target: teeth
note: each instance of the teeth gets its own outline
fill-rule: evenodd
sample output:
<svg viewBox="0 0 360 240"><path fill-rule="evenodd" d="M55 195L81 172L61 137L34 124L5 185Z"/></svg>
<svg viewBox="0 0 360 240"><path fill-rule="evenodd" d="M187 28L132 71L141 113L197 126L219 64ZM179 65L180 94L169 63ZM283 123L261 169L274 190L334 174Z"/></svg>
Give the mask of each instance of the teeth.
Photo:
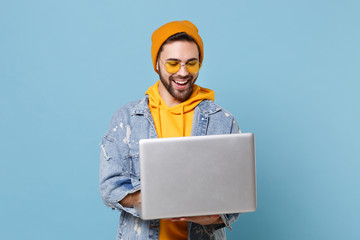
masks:
<svg viewBox="0 0 360 240"><path fill-rule="evenodd" d="M179 84L183 85L187 83L188 81L189 80L182 82L174 80L177 84Z"/></svg>

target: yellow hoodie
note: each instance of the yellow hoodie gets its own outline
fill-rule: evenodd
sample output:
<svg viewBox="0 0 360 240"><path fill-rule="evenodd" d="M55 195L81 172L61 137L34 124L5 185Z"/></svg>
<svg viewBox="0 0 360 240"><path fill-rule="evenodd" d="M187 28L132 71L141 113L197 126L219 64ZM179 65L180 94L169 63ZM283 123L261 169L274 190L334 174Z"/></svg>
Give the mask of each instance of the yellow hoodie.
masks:
<svg viewBox="0 0 360 240"><path fill-rule="evenodd" d="M149 88L145 94L149 95L149 106L155 125L156 130L159 138L174 137L179 137L190 136L191 132L194 109L202 100L207 99L214 101L215 95L214 91L199 86L194 84L191 95L189 99L173 107L168 107L161 97L158 90L159 82ZM174 240L187 239L188 231L187 226L187 222L177 221L176 223L169 220L161 219L160 222L160 227L159 240Z"/></svg>
<svg viewBox="0 0 360 240"><path fill-rule="evenodd" d="M158 90L159 82L152 86L147 90L145 94L149 95L149 106L152 116L154 120L156 130L159 138L171 137L175 137L190 136L192 124L194 109L202 100L207 99L214 101L215 95L214 91L199 86L194 84L191 95L189 99L177 105L172 107L168 107L165 102L161 98Z"/></svg>

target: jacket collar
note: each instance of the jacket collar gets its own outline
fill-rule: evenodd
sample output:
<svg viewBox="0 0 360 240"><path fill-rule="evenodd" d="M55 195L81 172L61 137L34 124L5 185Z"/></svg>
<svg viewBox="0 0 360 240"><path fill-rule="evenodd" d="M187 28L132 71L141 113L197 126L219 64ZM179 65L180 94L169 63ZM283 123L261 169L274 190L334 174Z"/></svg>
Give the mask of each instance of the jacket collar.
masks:
<svg viewBox="0 0 360 240"><path fill-rule="evenodd" d="M206 115L207 113L207 115L215 113L221 110L221 107L214 103L213 101L209 100L202 100L196 108L198 108L200 112L201 112ZM150 110L148 105L149 97L147 94L143 99L141 99L139 103L136 105L134 107L132 111L131 115L146 115L144 114L151 115Z"/></svg>
<svg viewBox="0 0 360 240"><path fill-rule="evenodd" d="M146 96L142 99L141 99L139 103L135 105L131 113L131 115L140 115L151 114L150 111L148 104L149 98L149 96L148 95L144 95Z"/></svg>
<svg viewBox="0 0 360 240"><path fill-rule="evenodd" d="M212 114L217 112L221 110L221 107L214 103L213 101L209 100L203 100L197 107L200 111L201 112L206 115Z"/></svg>

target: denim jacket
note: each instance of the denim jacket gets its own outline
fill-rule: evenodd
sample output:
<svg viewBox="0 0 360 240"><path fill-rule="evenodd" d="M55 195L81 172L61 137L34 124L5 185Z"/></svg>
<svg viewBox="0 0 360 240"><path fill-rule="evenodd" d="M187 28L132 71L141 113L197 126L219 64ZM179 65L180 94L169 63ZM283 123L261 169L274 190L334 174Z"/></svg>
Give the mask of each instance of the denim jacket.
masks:
<svg viewBox="0 0 360 240"><path fill-rule="evenodd" d="M157 138L155 127L148 104L148 95L141 100L132 102L120 108L112 117L109 129L103 137L101 142L100 167L100 192L105 205L121 211L117 239L127 239L154 240L159 238L159 220L142 220L139 216L139 212L134 208L127 208L118 203L128 194L140 190L139 151L139 140L149 138ZM194 114L192 128L192 136L219 134L241 133L233 116L210 100L204 100L194 109ZM238 217L238 213L232 214L223 214L221 217L224 223L205 226L190 222L188 224L188 239L193 239L202 240L209 239L213 240L226 239L224 227L229 227Z"/></svg>

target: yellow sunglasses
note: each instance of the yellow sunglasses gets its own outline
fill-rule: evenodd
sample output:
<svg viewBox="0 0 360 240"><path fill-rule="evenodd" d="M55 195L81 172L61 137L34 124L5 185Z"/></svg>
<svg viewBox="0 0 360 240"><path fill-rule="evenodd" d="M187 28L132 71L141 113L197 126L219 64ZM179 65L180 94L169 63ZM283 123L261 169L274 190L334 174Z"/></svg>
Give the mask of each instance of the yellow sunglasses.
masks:
<svg viewBox="0 0 360 240"><path fill-rule="evenodd" d="M172 74L177 72L180 70L181 66L186 66L186 70L191 74L193 74L198 73L201 67L201 63L197 60L192 60L184 64L185 63L181 63L181 61L175 60L169 60L164 63L161 61L164 65L165 69L167 72Z"/></svg>

